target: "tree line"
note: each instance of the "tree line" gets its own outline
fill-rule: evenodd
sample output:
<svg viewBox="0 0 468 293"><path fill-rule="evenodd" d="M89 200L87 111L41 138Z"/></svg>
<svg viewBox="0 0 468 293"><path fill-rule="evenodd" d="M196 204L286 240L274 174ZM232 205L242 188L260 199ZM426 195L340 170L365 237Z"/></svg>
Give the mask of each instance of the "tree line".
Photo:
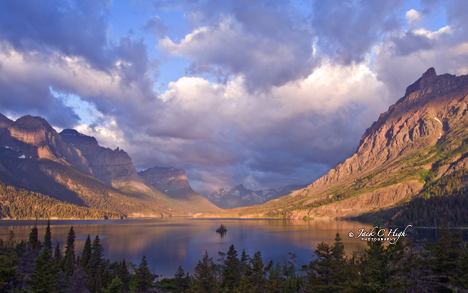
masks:
<svg viewBox="0 0 468 293"><path fill-rule="evenodd" d="M89 235L81 252L76 252L74 247L75 233L71 226L63 254L58 244L52 249L50 226L48 222L43 242L39 241L37 227L32 228L28 241L17 243L13 231L7 241L0 240L0 292L90 292L94 293L133 292L235 292L243 293L254 292L276 293L289 292L449 292L468 290L468 251L459 232L451 232L446 221L441 230L437 243L414 244L409 239L401 238L394 244L386 244L381 241L367 241L367 248L362 252L354 252L351 256L346 255L341 237L337 233L333 244L323 242L317 245L313 260L307 265L298 268L296 255L289 253L289 257L282 263L264 262L260 250L250 257L244 250L239 254L232 244L226 253L220 251L215 261L206 251L190 276L180 265L173 278L155 282L155 275L150 272L146 258L143 257L139 266L128 264L124 259L120 262L112 262L104 259L104 250L97 235L92 242Z"/></svg>

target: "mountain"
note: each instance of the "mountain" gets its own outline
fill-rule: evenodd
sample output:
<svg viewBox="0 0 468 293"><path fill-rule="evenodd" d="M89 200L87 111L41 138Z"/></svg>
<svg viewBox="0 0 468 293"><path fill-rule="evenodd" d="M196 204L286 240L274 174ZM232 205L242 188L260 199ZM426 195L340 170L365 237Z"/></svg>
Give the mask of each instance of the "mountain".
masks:
<svg viewBox="0 0 468 293"><path fill-rule="evenodd" d="M139 176L127 153L119 149L113 150L99 146L94 138L82 135L75 131L68 130L58 134L43 118L26 115L13 122L0 117L1 126L5 128L0 135L0 201L0 217L26 217L43 217L47 214L44 208L54 203L67 208L55 211L62 217L118 217L158 217L172 215L188 215L207 210L203 201L199 210L197 202L181 201L170 197L160 192ZM15 198L16 205L11 200L5 201L13 194L17 194L23 202L42 202L32 208L23 206L25 210L18 212L18 198ZM11 210L12 204L16 208Z"/></svg>
<svg viewBox="0 0 468 293"><path fill-rule="evenodd" d="M458 76L447 74L437 75L435 69L431 68L415 82L407 88L405 95L380 116L363 135L356 153L307 187L280 198L255 207L237 209L202 215L208 217L226 216L241 217L331 218L349 218L361 216L379 216L391 221L405 215L415 221L424 214L449 217L454 213L448 208L454 197L460 197L468 193L468 169L468 75ZM436 201L428 201L432 197L437 197L440 206L424 206ZM468 213L460 211L460 218L466 217L468 222ZM419 208L421 206L420 216L413 216Z"/></svg>
<svg viewBox="0 0 468 293"><path fill-rule="evenodd" d="M267 201L281 197L291 193L293 191L298 190L304 187L299 185L290 185L285 187L274 189L265 189L254 191L246 188L241 184L240 184L229 190L222 188L217 191L210 194L206 196L208 200L220 207L224 209L230 209L238 207L252 206L265 203Z"/></svg>
<svg viewBox="0 0 468 293"><path fill-rule="evenodd" d="M198 210L209 211L219 211L221 209L196 192L190 187L185 170L169 167L163 167L155 166L155 167L147 169L138 173L142 178L146 180L149 184L172 198L192 203L192 204L197 205Z"/></svg>

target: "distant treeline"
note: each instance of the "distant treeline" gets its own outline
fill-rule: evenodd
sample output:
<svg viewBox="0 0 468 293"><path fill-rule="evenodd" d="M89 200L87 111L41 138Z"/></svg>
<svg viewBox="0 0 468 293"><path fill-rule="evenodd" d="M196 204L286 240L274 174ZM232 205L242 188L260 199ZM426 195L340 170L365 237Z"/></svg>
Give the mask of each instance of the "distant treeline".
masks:
<svg viewBox="0 0 468 293"><path fill-rule="evenodd" d="M395 245L387 245L379 241L369 241L367 249L361 253L354 252L350 257L345 254L343 243L338 233L333 244L321 243L316 247L314 260L300 268L296 264L296 255L289 253L289 257L283 264L270 262L264 263L260 250L251 257L244 251L239 255L232 244L227 253L219 252L216 262L206 252L194 270L193 275L189 275L180 266L173 278L154 283L155 276L150 272L145 256L139 266L126 263L125 259L120 262L111 262L103 258L104 252L98 236L92 241L88 235L83 251L77 253L74 248L75 234L72 226L66 241L65 253L62 253L58 244L53 250L51 241L50 224L48 223L43 243L39 241L37 228L32 228L28 241L17 243L12 230L9 240L4 241L0 239L0 292L90 292L94 293L129 292L269 292L441 292L466 291L468 287L468 252L459 232L451 232L447 224L442 227L437 244L414 245L404 238L400 238Z"/></svg>
<svg viewBox="0 0 468 293"><path fill-rule="evenodd" d="M390 213L389 220L390 225L404 226L411 224L418 226L434 227L441 226L444 220L447 220L451 226L468 226L468 187L456 187L465 184L468 180L467 170L463 169L449 176L442 177L436 180L432 179L434 178L431 170L426 178L426 183L419 197L414 199L401 209L396 209Z"/></svg>
<svg viewBox="0 0 468 293"><path fill-rule="evenodd" d="M120 213L104 211L75 205L60 201L39 193L7 185L0 183L0 218L25 219L46 218L51 218L68 219L72 218L79 219L119 219L123 217Z"/></svg>

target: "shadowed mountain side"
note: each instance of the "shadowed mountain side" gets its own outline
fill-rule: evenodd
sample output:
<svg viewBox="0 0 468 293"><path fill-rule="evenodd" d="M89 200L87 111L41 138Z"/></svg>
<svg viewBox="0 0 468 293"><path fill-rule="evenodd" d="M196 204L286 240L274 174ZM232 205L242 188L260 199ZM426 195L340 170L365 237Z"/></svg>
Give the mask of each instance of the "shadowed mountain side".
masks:
<svg viewBox="0 0 468 293"><path fill-rule="evenodd" d="M207 211L207 209L199 209L195 206L170 198L148 184L137 174L129 156L124 152L118 149L112 150L99 147L93 138L83 136L79 137L89 143L90 148L82 148L92 161L91 165L81 150L66 142L62 138L44 119L27 115L14 122L3 119L3 125L9 125L0 136L0 183L17 188L19 194L25 194L22 190L44 195L35 199L35 202L43 201L39 206L44 207L50 205L49 196L57 201L51 201L58 205L64 202L98 210L95 214L98 218L105 214L116 214L120 217L158 217L174 215L191 215L195 212ZM22 215L29 217L30 213L23 211ZM79 215L88 217L90 214L82 213ZM97 155L93 157L92 150L96 151ZM94 170L100 178L94 177ZM113 187L104 181L112 183Z"/></svg>
<svg viewBox="0 0 468 293"><path fill-rule="evenodd" d="M353 217L365 214L369 215L392 208L397 211L405 207L406 203L416 196L428 196L437 180L441 178L454 177L450 186L441 187L446 191L434 195L448 194L468 185L468 178L464 175L468 169L468 76L436 75L435 70L431 67L421 78L408 87L404 96L367 129L355 154L307 187L291 194L258 206L223 211L222 213L202 215L206 217L259 217L314 218Z"/></svg>
<svg viewBox="0 0 468 293"><path fill-rule="evenodd" d="M11 120L6 117L2 114L0 112L0 135L10 126L15 122Z"/></svg>
<svg viewBox="0 0 468 293"><path fill-rule="evenodd" d="M145 180L154 187L170 197L184 202L188 202L197 206L197 210L210 211L219 211L221 209L196 192L190 187L185 170L168 167L163 167L155 166L155 167L147 169L138 173Z"/></svg>
<svg viewBox="0 0 468 293"><path fill-rule="evenodd" d="M100 146L95 138L80 133L72 129L65 129L60 134L64 141L80 150L83 155L87 159L95 177L108 184L118 189L125 194L141 199L148 200L154 199L165 202L171 202L176 198L179 209L186 209L188 213L195 212L216 211L220 209L218 208L196 193L187 184L188 188L171 189L172 192L168 193L161 192L161 189L157 186L149 183L138 174L129 155L124 151L118 148L114 150ZM166 200L169 195L170 201Z"/></svg>

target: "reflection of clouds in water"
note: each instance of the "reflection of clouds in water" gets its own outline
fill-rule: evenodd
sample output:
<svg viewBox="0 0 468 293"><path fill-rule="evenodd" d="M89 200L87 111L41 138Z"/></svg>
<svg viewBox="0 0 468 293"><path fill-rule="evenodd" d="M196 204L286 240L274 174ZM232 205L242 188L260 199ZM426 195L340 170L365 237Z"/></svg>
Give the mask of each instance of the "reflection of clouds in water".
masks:
<svg viewBox="0 0 468 293"><path fill-rule="evenodd" d="M62 221L52 221L51 231L54 245L59 240L62 252L71 224L77 236L75 244L77 256L82 251L87 235L94 239L95 235L99 235L106 254L110 261L121 261L124 257L127 261L138 265L143 255L147 258L150 268L157 274L161 274L168 277L172 276L180 265L187 271L192 272L206 249L215 262L218 258L218 251L226 252L233 243L240 256L243 249L251 256L260 249L264 262L272 260L282 263L284 257L288 257L288 252L295 253L298 257L298 268L303 264L308 264L312 258L313 252L318 243L323 242L332 243L338 231L345 244L345 250L349 255L353 251L363 250L366 246L365 242L347 237L349 231L356 231L361 228L369 229L370 225L354 222L327 220L304 221L224 219L222 221L229 228L229 232L222 238L215 231L222 220L217 219L163 218L161 219L106 221L70 221L66 223ZM27 240L31 229L34 225L34 221L11 224L3 220L0 224L0 238L7 239L10 229L14 230L18 241ZM38 221L38 227L40 240L44 237L46 221Z"/></svg>

